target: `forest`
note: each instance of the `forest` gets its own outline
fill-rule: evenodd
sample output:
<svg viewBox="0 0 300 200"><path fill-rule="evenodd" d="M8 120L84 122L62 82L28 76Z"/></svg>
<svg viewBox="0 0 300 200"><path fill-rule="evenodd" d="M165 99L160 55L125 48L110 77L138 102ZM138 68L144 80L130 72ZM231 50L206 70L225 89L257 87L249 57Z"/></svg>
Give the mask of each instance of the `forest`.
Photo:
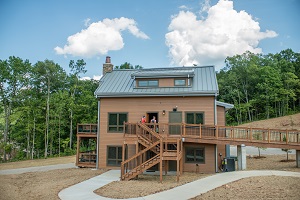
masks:
<svg viewBox="0 0 300 200"><path fill-rule="evenodd" d="M69 75L60 65L51 60L39 61L32 65L29 60L24 60L18 57L12 56L5 60L0 60L0 162L27 159L44 158L56 156L71 155L76 152L76 127L78 123L97 123L97 101L94 96L94 92L98 86L98 80L82 80L81 76L87 72L85 68L86 64L84 60L70 60L69 65L70 71ZM219 92L218 101L234 104L234 108L227 112L227 125L233 125L292 114L300 111L300 54L287 49L275 54L254 54L250 52L226 58L225 67L216 73L219 86ZM143 68L139 65L133 66L127 62L114 68Z"/></svg>
<svg viewBox="0 0 300 200"><path fill-rule="evenodd" d="M254 54L250 52L245 52L244 54L226 58L225 62L226 66L217 73L217 77L219 88L219 93L218 100L228 103L234 104L234 108L228 111L226 118L228 125L234 125L241 124L248 122L283 116L296 113L300 111L300 53L295 53L289 48L278 53L265 55L259 54Z"/></svg>

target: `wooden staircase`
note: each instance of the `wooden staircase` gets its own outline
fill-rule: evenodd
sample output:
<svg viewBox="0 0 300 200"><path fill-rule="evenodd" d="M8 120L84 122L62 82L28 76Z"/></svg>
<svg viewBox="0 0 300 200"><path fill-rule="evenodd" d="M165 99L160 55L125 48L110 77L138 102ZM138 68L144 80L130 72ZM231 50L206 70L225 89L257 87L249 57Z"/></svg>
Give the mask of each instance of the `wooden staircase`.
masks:
<svg viewBox="0 0 300 200"><path fill-rule="evenodd" d="M160 134L156 133L153 129L148 127L146 124L138 123L137 126L139 130L136 131L137 141L141 148L139 152L130 158L126 160L121 163L121 180L129 180L134 178L143 173L143 172L160 163L161 167L163 160L163 156L168 150L163 148L168 141L163 138ZM154 152L151 154L149 154L149 151Z"/></svg>

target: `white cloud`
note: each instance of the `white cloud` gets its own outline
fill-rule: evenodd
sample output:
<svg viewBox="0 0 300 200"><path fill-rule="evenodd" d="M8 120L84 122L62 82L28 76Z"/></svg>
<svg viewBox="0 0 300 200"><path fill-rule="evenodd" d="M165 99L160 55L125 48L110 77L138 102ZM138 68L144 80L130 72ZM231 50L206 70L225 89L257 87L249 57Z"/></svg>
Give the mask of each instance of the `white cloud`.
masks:
<svg viewBox="0 0 300 200"><path fill-rule="evenodd" d="M189 11L181 11L176 16L172 16L172 20L168 28L169 32L165 35L166 39L166 44L169 48L169 54L173 65L186 66L192 66L192 64L205 65L216 65L217 68L221 66L227 56L233 56L237 54L241 54L248 50L254 53L261 53L262 49L258 47L260 40L267 38L272 38L277 36L277 33L273 31L267 30L263 33L260 29L259 23L253 19L253 17L244 11L237 12L237 11L233 9L233 1L221 0L214 6L208 8L209 2L206 0L204 6L200 12L207 10L207 18L199 20L195 14Z"/></svg>
<svg viewBox="0 0 300 200"><path fill-rule="evenodd" d="M121 17L122 18L109 19L105 19L102 21L91 23L88 27L73 35L69 36L67 40L67 44L62 48L58 46L54 48L57 54L62 54L64 55L68 54L76 56L91 57L97 55L105 55L109 51L122 49L124 45L123 38L121 32L127 30L132 34L138 38L149 39L149 37L138 29L136 22L132 19ZM88 24L89 20L88 18L85 22Z"/></svg>
<svg viewBox="0 0 300 200"><path fill-rule="evenodd" d="M94 75L93 78L93 80L100 80L101 79L103 75Z"/></svg>
<svg viewBox="0 0 300 200"><path fill-rule="evenodd" d="M201 7L200 14L202 14L204 12L208 12L208 10L209 10L211 6L210 5L210 0L205 0L203 1L205 2L201 3Z"/></svg>
<svg viewBox="0 0 300 200"><path fill-rule="evenodd" d="M189 10L189 9L186 5L182 5L178 7L180 8L179 9L185 10Z"/></svg>
<svg viewBox="0 0 300 200"><path fill-rule="evenodd" d="M82 77L78 79L82 80L91 80L91 78L89 77Z"/></svg>
<svg viewBox="0 0 300 200"><path fill-rule="evenodd" d="M102 77L102 75L93 75L93 78L87 76L79 78L81 79L79 80L95 80L99 81Z"/></svg>
<svg viewBox="0 0 300 200"><path fill-rule="evenodd" d="M84 20L84 24L87 28L90 24L90 20L92 19L88 18Z"/></svg>

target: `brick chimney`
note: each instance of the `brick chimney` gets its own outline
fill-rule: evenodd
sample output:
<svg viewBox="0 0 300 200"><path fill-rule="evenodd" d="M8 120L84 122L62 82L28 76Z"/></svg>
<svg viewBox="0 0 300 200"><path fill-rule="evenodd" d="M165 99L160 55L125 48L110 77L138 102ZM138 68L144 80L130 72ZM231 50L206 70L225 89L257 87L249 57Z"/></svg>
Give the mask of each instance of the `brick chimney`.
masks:
<svg viewBox="0 0 300 200"><path fill-rule="evenodd" d="M103 65L103 76L107 73L109 73L113 71L113 64L111 64L111 58L108 56L107 56L104 64Z"/></svg>

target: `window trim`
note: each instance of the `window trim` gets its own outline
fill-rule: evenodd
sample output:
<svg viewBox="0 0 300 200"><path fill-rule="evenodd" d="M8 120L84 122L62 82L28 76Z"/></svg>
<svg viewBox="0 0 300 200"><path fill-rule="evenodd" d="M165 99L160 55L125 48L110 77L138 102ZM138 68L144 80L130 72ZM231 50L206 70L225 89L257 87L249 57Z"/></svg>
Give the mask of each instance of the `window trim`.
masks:
<svg viewBox="0 0 300 200"><path fill-rule="evenodd" d="M106 161L106 166L113 166L117 167L122 166L120 165L122 164L118 165L118 161L121 161L120 164L122 161L122 150L123 152L122 146L116 145L107 145ZM115 148L116 150L116 158L114 159L109 158L109 148ZM118 153L118 148L120 148L121 146L121 159L118 159L119 151ZM109 160L111 161L115 161L115 164L109 164L108 160L109 161Z"/></svg>
<svg viewBox="0 0 300 200"><path fill-rule="evenodd" d="M196 124L195 121L195 115L198 114L202 114L203 121L204 122L200 124L205 124L205 112L203 111L187 111L189 112L185 112L185 121L188 125L189 124L191 123L187 123L187 115L190 114L194 114L194 123L192 124Z"/></svg>
<svg viewBox="0 0 300 200"><path fill-rule="evenodd" d="M185 148L185 153L184 158L185 156L185 163L194 163L201 164L205 164L205 147L203 146L198 147L192 146L188 146L186 147ZM195 160L196 151L198 150L202 150L203 152L203 161L199 161ZM187 161L187 154L188 150L193 150L194 157L194 161Z"/></svg>
<svg viewBox="0 0 300 200"><path fill-rule="evenodd" d="M146 80L138 80L137 83L137 87L142 88L152 88L153 87L154 88L159 87L159 79L150 79ZM152 85L148 84L152 81L156 81L157 83L157 85L155 84L156 85ZM148 83L144 86L140 86L140 82L145 82Z"/></svg>
<svg viewBox="0 0 300 200"><path fill-rule="evenodd" d="M113 114L117 114L117 123L119 123L119 115L122 114L126 114L126 123L128 120L128 112L110 112L108 113L107 128L107 132L112 133L123 133L124 129L123 131L123 124L111 125L109 123L110 119L110 115ZM111 127L115 127L118 129L116 130L110 130ZM119 131L119 127L120 129L122 126L122 131Z"/></svg>
<svg viewBox="0 0 300 200"><path fill-rule="evenodd" d="M180 87L184 87L187 86L187 79L183 79L177 78L178 79L174 79L174 86ZM184 80L184 84L176 84L176 81L181 81Z"/></svg>

